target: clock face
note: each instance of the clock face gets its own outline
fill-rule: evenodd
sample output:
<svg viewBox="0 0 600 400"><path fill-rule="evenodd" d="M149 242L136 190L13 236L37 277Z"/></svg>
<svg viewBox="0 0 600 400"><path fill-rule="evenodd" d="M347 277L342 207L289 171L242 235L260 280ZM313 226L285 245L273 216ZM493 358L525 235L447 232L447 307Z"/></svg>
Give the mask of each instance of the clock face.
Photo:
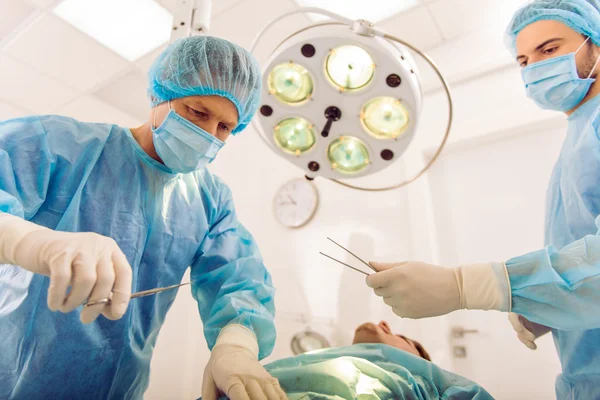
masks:
<svg viewBox="0 0 600 400"><path fill-rule="evenodd" d="M304 179L296 179L287 183L279 189L274 200L274 213L277 220L287 227L294 228L301 227L310 221L314 215L318 206L318 193L313 183Z"/></svg>

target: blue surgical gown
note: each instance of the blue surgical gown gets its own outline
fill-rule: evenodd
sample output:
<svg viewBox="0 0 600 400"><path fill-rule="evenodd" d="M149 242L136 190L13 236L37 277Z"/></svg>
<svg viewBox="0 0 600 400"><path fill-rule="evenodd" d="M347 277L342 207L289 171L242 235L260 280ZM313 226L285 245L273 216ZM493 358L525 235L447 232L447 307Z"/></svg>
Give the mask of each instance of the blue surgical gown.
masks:
<svg viewBox="0 0 600 400"><path fill-rule="evenodd" d="M113 238L127 257L133 272L133 292L180 283L187 268L191 266L192 293L197 301L208 346L212 348L221 329L228 324L241 324L252 330L258 338L261 358L270 354L275 341L273 287L254 240L237 220L230 191L225 184L206 170L187 174L172 174L161 164L150 158L132 137L131 131L114 125L82 123L69 118L54 116L35 116L0 123L0 212L10 213L55 230L75 232L91 231ZM46 301L49 279L12 265L0 265L0 399L141 399L148 385L150 359L161 326L176 295L175 290L132 300L124 317L116 322L101 317L88 326L79 322L79 310L66 314L49 312ZM203 371L197 371L199 380Z"/></svg>
<svg viewBox="0 0 600 400"><path fill-rule="evenodd" d="M551 327L562 366L562 374L556 379L556 393L558 399L600 399L600 237L598 233L600 219L600 95L584 104L569 117L569 127L559 158L555 165L547 193L546 218L546 248L510 260L506 263L512 294L512 311L522 315L534 322Z"/></svg>
<svg viewBox="0 0 600 400"><path fill-rule="evenodd" d="M324 400L359 399L370 400L420 400L457 399L490 400L494 398L480 386L473 382L437 367L435 364L393 347L381 344L360 344L351 346L316 351L276 361L265 366L266 370L277 379L290 400L320 399Z"/></svg>

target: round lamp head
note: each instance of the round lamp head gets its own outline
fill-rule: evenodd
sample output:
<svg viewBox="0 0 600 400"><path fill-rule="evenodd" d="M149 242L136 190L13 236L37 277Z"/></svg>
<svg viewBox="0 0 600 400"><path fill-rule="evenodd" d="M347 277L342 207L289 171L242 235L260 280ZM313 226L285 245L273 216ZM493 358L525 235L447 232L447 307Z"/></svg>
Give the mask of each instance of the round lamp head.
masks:
<svg viewBox="0 0 600 400"><path fill-rule="evenodd" d="M361 121L366 131L376 138L381 139L396 139L405 131L409 124L409 113L406 107L404 107L401 101L392 97L378 97L370 100L364 105L361 114Z"/></svg>
<svg viewBox="0 0 600 400"><path fill-rule="evenodd" d="M375 65L373 60L369 53L360 46L352 45L344 45L331 50L327 58L325 68L327 75L333 84L342 91L346 90L350 91L360 89L366 86L370 82L374 75L375 69Z"/></svg>
<svg viewBox="0 0 600 400"><path fill-rule="evenodd" d="M343 136L331 142L328 151L328 158L333 168L345 174L354 174L362 171L370 165L369 152L366 146L358 138L347 136Z"/></svg>
<svg viewBox="0 0 600 400"><path fill-rule="evenodd" d="M277 144L283 151L298 156L311 150L316 142L316 133L313 126L307 121L300 117L291 117L283 120L276 125L274 129L274 137Z"/></svg>
<svg viewBox="0 0 600 400"><path fill-rule="evenodd" d="M299 104L309 99L313 92L313 81L307 70L303 66L291 62L277 65L271 69L267 80L270 93L281 102L289 104Z"/></svg>

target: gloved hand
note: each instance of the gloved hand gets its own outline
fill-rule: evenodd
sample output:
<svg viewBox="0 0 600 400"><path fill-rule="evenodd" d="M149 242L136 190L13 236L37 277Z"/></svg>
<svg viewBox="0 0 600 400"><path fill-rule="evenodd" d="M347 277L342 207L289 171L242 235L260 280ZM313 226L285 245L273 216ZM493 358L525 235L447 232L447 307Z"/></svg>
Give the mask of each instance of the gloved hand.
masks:
<svg viewBox="0 0 600 400"><path fill-rule="evenodd" d="M288 398L281 388L278 381L267 372L258 361L258 345L255 335L246 328L240 325L229 325L222 330L212 351L211 356L204 372L202 388L202 400L217 400L222 392L232 400L282 400Z"/></svg>
<svg viewBox="0 0 600 400"><path fill-rule="evenodd" d="M518 339L527 347L532 350L536 350L537 346L535 340L547 333L550 332L551 328L535 323L531 322L523 316L513 313L509 313L509 320L513 328L517 334Z"/></svg>
<svg viewBox="0 0 600 400"><path fill-rule="evenodd" d="M449 268L418 262L403 262L394 264L370 263L374 268L381 272L367 276L367 285L374 289L375 294L384 298L384 302L391 307L397 316L417 319L442 315L461 309L472 309L510 311L510 289L507 276L503 276L500 282L492 264L467 265L454 268Z"/></svg>
<svg viewBox="0 0 600 400"><path fill-rule="evenodd" d="M132 277L131 268L125 256L113 239L93 233L75 233L55 231L7 214L1 214L0 219L0 262L14 264L32 272L50 277L47 303L52 311L70 312L87 301L91 301L109 297L113 299L109 305L101 304L83 308L80 317L82 322L89 323L96 319L101 312L105 317L114 320L121 318L126 313L131 293ZM69 285L71 289L67 295Z"/></svg>

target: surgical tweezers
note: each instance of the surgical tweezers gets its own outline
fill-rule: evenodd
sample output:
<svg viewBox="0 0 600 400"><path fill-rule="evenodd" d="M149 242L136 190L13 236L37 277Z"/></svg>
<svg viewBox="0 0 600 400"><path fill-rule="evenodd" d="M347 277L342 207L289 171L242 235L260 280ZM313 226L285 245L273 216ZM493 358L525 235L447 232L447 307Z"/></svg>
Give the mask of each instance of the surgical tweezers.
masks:
<svg viewBox="0 0 600 400"><path fill-rule="evenodd" d="M377 270L368 263L346 248L342 246L331 238L327 237L328 241L329 240L347 252L365 265L375 272L380 272ZM365 275L369 275L369 274L357 268L351 266L322 252L318 252L322 255L347 267L353 270L361 273Z"/></svg>
<svg viewBox="0 0 600 400"><path fill-rule="evenodd" d="M152 289L138 292L132 294L131 299L152 295L165 291L177 288L185 285L189 285L191 282L181 283L182 284L173 285L165 287ZM97 300L86 302L83 307L86 307L101 304L109 304L112 300L109 298L105 298Z"/></svg>

